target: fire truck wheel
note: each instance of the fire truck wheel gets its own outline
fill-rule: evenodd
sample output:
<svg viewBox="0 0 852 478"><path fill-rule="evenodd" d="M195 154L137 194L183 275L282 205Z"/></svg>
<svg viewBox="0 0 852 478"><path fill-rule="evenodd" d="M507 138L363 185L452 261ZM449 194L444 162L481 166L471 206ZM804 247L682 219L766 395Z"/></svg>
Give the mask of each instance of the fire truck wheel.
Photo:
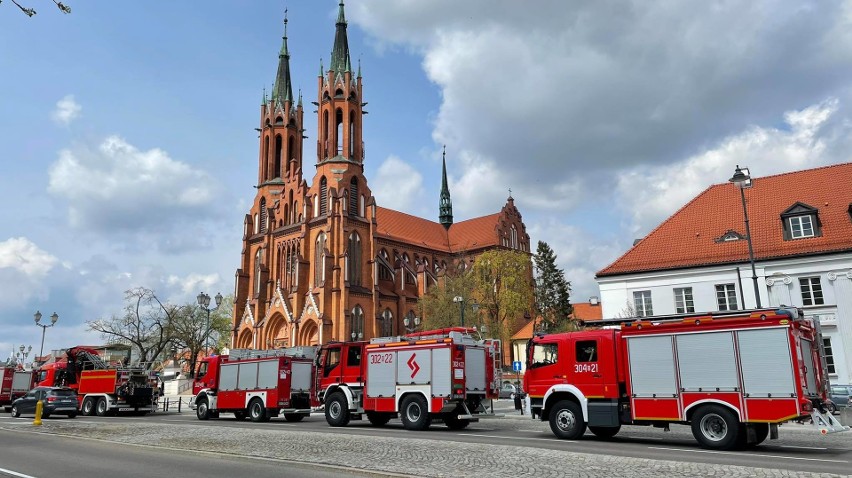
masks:
<svg viewBox="0 0 852 478"><path fill-rule="evenodd" d="M298 422L304 419L305 416L301 414L293 413L287 413L285 414L284 415L285 421L290 422Z"/></svg>
<svg viewBox="0 0 852 478"><path fill-rule="evenodd" d="M12 416L16 418L19 417L20 417L20 412L17 406L18 405L13 405L10 412Z"/></svg>
<svg viewBox="0 0 852 478"><path fill-rule="evenodd" d="M264 422L270 419L269 415L263 403L260 399L256 398L250 402L249 407L249 414L251 421L256 422Z"/></svg>
<svg viewBox="0 0 852 478"><path fill-rule="evenodd" d="M425 430L430 426L431 420L425 398L421 395L417 394L412 394L405 397L402 402L401 411L401 420L405 429L410 430Z"/></svg>
<svg viewBox="0 0 852 478"><path fill-rule="evenodd" d="M201 398L198 402L196 406L196 415L199 420L208 420L210 417L210 413L208 401L206 398Z"/></svg>
<svg viewBox="0 0 852 478"><path fill-rule="evenodd" d="M102 417L107 415L109 411L107 401L103 398L99 398L96 403L95 410L96 415Z"/></svg>
<svg viewBox="0 0 852 478"><path fill-rule="evenodd" d="M81 411L83 416L90 416L94 414L94 400L90 397L86 397L83 402Z"/></svg>
<svg viewBox="0 0 852 478"><path fill-rule="evenodd" d="M735 414L727 408L717 405L705 405L698 409L692 419L691 425L694 437L702 447L717 450L728 450L738 447L740 432L740 425Z"/></svg>
<svg viewBox="0 0 852 478"><path fill-rule="evenodd" d="M769 424L765 423L756 423L752 425L755 432L755 441L746 446L752 447L756 446L760 444L765 441L769 434Z"/></svg>
<svg viewBox="0 0 852 478"><path fill-rule="evenodd" d="M329 398L326 404L325 413L327 422L330 426L337 427L346 426L350 420L350 415L348 407L348 401L345 395L341 392L334 392Z"/></svg>
<svg viewBox="0 0 852 478"><path fill-rule="evenodd" d="M462 419L458 418L458 415L452 414L448 414L444 416L444 422L447 427L452 430L461 430L466 428L472 422L468 419Z"/></svg>
<svg viewBox="0 0 852 478"><path fill-rule="evenodd" d="M578 439L585 433L586 425L580 405L574 401L568 400L563 400L556 403L550 413L550 427L555 436L562 439Z"/></svg>
<svg viewBox="0 0 852 478"><path fill-rule="evenodd" d="M619 425L615 427L606 427L588 426L589 430L597 437L603 439L609 439L614 437L620 430L621 426Z"/></svg>
<svg viewBox="0 0 852 478"><path fill-rule="evenodd" d="M380 427L386 425L389 421L392 415L388 413L372 412L366 412L367 418L372 425L376 427Z"/></svg>

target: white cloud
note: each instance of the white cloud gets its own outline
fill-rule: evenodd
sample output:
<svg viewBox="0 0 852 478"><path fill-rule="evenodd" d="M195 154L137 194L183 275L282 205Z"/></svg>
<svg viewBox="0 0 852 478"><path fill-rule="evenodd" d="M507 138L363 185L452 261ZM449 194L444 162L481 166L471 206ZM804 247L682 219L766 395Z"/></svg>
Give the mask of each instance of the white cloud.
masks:
<svg viewBox="0 0 852 478"><path fill-rule="evenodd" d="M218 209L211 207L220 186L210 176L186 163L172 159L167 152L157 148L142 151L118 136L109 136L94 150L85 147L60 151L58 160L50 167L48 191L68 205L68 220L73 227L103 234L129 234L148 242L153 237L154 244L165 250L183 250L198 244L206 236L197 230L192 233L184 233L189 226L201 227L219 214Z"/></svg>
<svg viewBox="0 0 852 478"><path fill-rule="evenodd" d="M183 301L195 302L195 298L199 292L205 291L209 295L214 296L213 288L220 283L221 278L218 273L207 274L191 273L183 277L171 275L166 279L165 283L170 287L179 289L181 293L180 296Z"/></svg>
<svg viewBox="0 0 852 478"><path fill-rule="evenodd" d="M44 282L48 275L59 262L57 258L43 250L25 237L9 238L0 243L0 311L3 306L19 306L33 297L43 297L47 294Z"/></svg>
<svg viewBox="0 0 852 478"><path fill-rule="evenodd" d="M404 211L414 214L422 211L422 201L424 197L423 180L422 175L414 167L395 156L389 156L379 167L375 178L370 180L372 191L379 204L383 204L396 210ZM437 198L435 204L434 211L437 211Z"/></svg>
<svg viewBox="0 0 852 478"><path fill-rule="evenodd" d="M56 109L50 114L53 121L60 125L67 126L74 120L80 117L82 108L75 100L73 95L68 94L56 103Z"/></svg>
<svg viewBox="0 0 852 478"><path fill-rule="evenodd" d="M663 166L636 168L619 173L617 191L621 203L632 219L631 233L637 237L646 234L663 220L710 185L723 182L732 176L736 165L749 167L752 175L758 177L820 166L843 158L834 158L826 149L839 138L849 138L852 125L840 125L833 128L826 128L832 116L836 114L840 106L838 99L832 98L807 108L785 112L783 119L788 128L778 128L753 126L738 134L725 138L715 147L674 164Z"/></svg>

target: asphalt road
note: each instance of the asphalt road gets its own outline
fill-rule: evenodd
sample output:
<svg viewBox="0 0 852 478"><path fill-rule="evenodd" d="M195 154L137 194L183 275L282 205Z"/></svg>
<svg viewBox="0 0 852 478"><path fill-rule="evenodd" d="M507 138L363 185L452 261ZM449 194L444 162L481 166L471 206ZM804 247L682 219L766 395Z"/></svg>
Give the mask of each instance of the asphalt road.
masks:
<svg viewBox="0 0 852 478"><path fill-rule="evenodd" d="M166 448L126 445L97 440L56 436L32 432L30 427L16 430L0 429L0 477L32 478L100 476L119 476L123 478L144 478L178 476L182 478L207 478L223 476L265 478L298 478L309 476L316 478L331 478L345 476L371 476L364 473L354 473L349 470L317 466L274 460L249 459L219 454L181 451Z"/></svg>
<svg viewBox="0 0 852 478"><path fill-rule="evenodd" d="M392 420L387 427L375 428L366 421L354 421L346 428L330 428L321 414L316 414L298 423L287 423L281 417L264 424L235 420L224 415L219 420L199 421L192 412L150 415L146 417L79 417L72 422L82 424L118 423L129 424L135 422L160 423L165 427L215 427L227 435L229 429L279 431L283 441L294 433L307 432L350 437L376 437L389 438L403 446L407 440L418 439L484 445L499 445L530 449L540 449L690 463L698 463L779 469L802 472L847 475L852 471L852 432L823 436L810 427L790 424L781 427L781 439L765 443L749 451L716 452L698 448L687 426L673 426L671 432L645 427L624 427L617 437L611 440L599 440L588 434L582 440L570 441L555 439L546 423L515 417L480 421L463 431L451 431L436 423L426 432L405 431L398 420ZM191 463L178 465L181 469L196 470L195 463L207 470L216 470L214 475L202 473L187 476L224 476L224 465L212 464L210 458L188 457L184 454L171 459L191 460ZM11 419L8 415L0 414L0 427L25 429L32 419ZM23 471L37 465L30 461L12 453ZM4 464L10 451L0 445L0 468L10 468ZM266 465L258 464L259 470L248 475L238 472L238 476L264 476ZM232 462L235 470L245 470L244 465L229 457L224 463ZM140 463L159 463L157 456L146 460L136 456ZM162 453L168 458L175 454L145 449L144 453ZM0 437L0 443L6 442L12 435L4 432ZM42 470L36 469L34 476L50 476ZM82 453L86 445L74 445L71 439L68 447L79 446ZM147 477L152 472L145 464ZM73 458L73 450L66 456ZM143 453L139 450L125 453ZM48 437L32 439L55 439Z"/></svg>

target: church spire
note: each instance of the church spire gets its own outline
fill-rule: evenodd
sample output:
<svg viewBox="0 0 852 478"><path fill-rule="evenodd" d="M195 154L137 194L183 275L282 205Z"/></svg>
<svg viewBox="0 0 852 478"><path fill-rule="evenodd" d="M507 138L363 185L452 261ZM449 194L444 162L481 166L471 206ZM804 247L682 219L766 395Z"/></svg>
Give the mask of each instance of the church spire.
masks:
<svg viewBox="0 0 852 478"><path fill-rule="evenodd" d="M282 46L279 55L279 62L277 74L272 93L272 100L281 102L282 104L287 101L292 102L293 98L292 87L291 83L289 62L290 56L287 41L287 25L288 21L287 16L287 9L285 9L284 28L284 33Z"/></svg>
<svg viewBox="0 0 852 478"><path fill-rule="evenodd" d="M452 206L449 189L448 188L446 166L446 147L444 144L442 163L443 161L442 182L442 188L440 193L439 218L440 223L448 230L453 223Z"/></svg>
<svg viewBox="0 0 852 478"><path fill-rule="evenodd" d="M351 63L348 45L347 32L347 24L344 12L344 4L341 0L339 4L339 11L336 26L336 31L333 49L332 51L330 69L337 74L342 74L347 71L351 71Z"/></svg>

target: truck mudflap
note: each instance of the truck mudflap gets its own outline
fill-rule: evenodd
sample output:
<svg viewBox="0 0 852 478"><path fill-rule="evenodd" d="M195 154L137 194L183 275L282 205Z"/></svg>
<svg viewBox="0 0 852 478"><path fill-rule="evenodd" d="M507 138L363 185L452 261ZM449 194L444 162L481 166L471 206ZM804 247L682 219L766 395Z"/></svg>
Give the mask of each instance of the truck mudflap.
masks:
<svg viewBox="0 0 852 478"><path fill-rule="evenodd" d="M850 431L851 427L842 425L831 413L821 413L819 410L815 409L811 412L812 425L819 430L822 435L826 435L832 433L836 433Z"/></svg>

